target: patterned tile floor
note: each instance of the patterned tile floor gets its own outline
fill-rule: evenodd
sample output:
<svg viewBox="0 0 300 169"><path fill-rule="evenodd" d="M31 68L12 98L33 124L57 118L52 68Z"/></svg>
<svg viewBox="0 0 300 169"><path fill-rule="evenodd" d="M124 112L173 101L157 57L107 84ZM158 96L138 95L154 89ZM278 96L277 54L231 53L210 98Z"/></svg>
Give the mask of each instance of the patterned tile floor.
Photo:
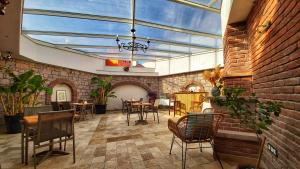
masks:
<svg viewBox="0 0 300 169"><path fill-rule="evenodd" d="M178 145L174 144L172 155L169 155L169 149L172 136L167 127L167 119L170 117L167 112L160 111L160 125L153 121L153 117L149 115L148 119L149 125L134 125L134 121L137 120L137 115L132 115L130 127L126 124L126 115L119 112L111 112L104 115L97 115L85 121L79 122L75 124L76 138L76 163L72 164L72 155L60 156L52 157L41 163L37 169L116 169L166 169L181 168L181 149ZM11 135L3 134L0 137L0 159L1 169L11 168L12 169L22 169L33 168L32 159L33 158L29 157L29 165L25 166L21 164L20 153L20 134ZM212 150L209 148L201 152L197 149L189 150L187 154L187 168L194 169L217 169L221 168L218 162L213 159L212 154ZM225 169L235 169L235 163L222 161L223 165ZM71 141L67 145L67 151L71 153ZM30 156L33 151L29 151ZM33 149L30 146L29 150Z"/></svg>

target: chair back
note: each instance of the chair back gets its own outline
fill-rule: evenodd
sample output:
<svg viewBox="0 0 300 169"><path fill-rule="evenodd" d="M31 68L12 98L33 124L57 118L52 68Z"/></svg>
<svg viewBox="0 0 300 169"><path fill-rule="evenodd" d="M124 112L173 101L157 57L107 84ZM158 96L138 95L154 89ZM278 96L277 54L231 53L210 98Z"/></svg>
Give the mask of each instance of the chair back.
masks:
<svg viewBox="0 0 300 169"><path fill-rule="evenodd" d="M201 112L204 113L214 113L214 109L212 108L206 108Z"/></svg>
<svg viewBox="0 0 300 169"><path fill-rule="evenodd" d="M159 107L160 101L160 99L155 99L155 101L153 105L155 107Z"/></svg>
<svg viewBox="0 0 300 169"><path fill-rule="evenodd" d="M71 103L69 102L62 102L62 110L68 110L72 108Z"/></svg>
<svg viewBox="0 0 300 169"><path fill-rule="evenodd" d="M55 111L59 111L60 109L58 102L51 102L52 110Z"/></svg>
<svg viewBox="0 0 300 169"><path fill-rule="evenodd" d="M65 110L61 111L54 111L38 113L38 123L36 136L34 137L35 141L35 144L39 145L41 143L47 141L52 140L63 137L69 137L74 136L74 114L75 116L74 110Z"/></svg>
<svg viewBox="0 0 300 169"><path fill-rule="evenodd" d="M219 126L219 124L222 120L223 119L223 115L222 114L208 113L203 114L195 113L188 113L185 124L185 129L184 133L182 133L184 138L189 141L191 141L210 140L214 138Z"/></svg>
<svg viewBox="0 0 300 169"><path fill-rule="evenodd" d="M24 107L24 116L37 115L39 111L40 112L44 112L51 111L53 110L51 105L43 105L45 106L30 107Z"/></svg>

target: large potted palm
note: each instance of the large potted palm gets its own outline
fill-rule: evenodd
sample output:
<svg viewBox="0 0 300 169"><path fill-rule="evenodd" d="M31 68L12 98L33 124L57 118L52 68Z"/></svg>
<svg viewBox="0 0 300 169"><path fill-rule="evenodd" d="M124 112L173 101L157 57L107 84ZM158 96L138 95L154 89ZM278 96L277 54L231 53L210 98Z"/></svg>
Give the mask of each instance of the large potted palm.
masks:
<svg viewBox="0 0 300 169"><path fill-rule="evenodd" d="M43 86L44 80L40 75L35 75L33 70L29 70L23 73L18 75L16 74L8 68L4 68L4 73L7 74L11 81L11 83L7 85L0 86L0 99L4 116L7 133L11 134L20 132L21 128L20 120L23 119L24 107L31 103L36 103L37 98L40 93L42 89L36 90L32 90L39 86ZM46 89L50 92L52 90ZM43 90L46 90L44 87Z"/></svg>
<svg viewBox="0 0 300 169"><path fill-rule="evenodd" d="M112 92L112 83L111 85L112 77L110 76L105 78L93 77L91 80L91 84L92 84L94 88L91 93L91 97L94 98L95 102L96 115L97 114L104 114L106 113L107 101L109 97L116 97L114 94L113 90Z"/></svg>

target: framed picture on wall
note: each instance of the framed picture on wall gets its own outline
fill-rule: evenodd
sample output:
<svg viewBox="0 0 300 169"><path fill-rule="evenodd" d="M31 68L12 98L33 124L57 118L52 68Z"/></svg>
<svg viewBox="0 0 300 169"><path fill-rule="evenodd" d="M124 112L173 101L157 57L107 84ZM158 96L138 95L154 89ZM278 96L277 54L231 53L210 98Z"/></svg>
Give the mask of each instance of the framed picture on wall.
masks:
<svg viewBox="0 0 300 169"><path fill-rule="evenodd" d="M66 90L57 90L56 93L56 101L59 102L66 102L67 100Z"/></svg>

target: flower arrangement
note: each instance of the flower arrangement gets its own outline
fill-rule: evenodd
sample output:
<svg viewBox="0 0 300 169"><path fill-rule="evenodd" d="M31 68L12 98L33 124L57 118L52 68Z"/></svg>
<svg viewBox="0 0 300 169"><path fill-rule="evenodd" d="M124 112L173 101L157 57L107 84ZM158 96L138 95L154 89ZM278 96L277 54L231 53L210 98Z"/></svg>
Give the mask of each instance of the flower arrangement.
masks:
<svg viewBox="0 0 300 169"><path fill-rule="evenodd" d="M221 79L223 75L223 71L220 66L219 64L218 66L216 66L213 70L209 71L204 71L203 76L205 80L209 81L212 85L214 87L218 87L218 86L220 83L220 79Z"/></svg>

